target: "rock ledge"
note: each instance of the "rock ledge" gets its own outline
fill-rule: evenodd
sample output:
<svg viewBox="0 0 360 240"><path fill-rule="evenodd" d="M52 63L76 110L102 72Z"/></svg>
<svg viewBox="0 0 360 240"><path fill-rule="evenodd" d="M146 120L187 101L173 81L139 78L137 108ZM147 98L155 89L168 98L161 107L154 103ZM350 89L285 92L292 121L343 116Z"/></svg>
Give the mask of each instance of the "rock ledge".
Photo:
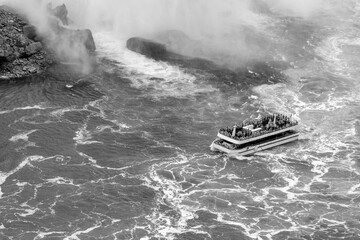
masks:
<svg viewBox="0 0 360 240"><path fill-rule="evenodd" d="M45 50L41 42L37 41L35 31L32 26L31 26L11 9L5 6L0 6L0 79L7 79L18 78L44 71L47 67L53 63L53 56Z"/></svg>

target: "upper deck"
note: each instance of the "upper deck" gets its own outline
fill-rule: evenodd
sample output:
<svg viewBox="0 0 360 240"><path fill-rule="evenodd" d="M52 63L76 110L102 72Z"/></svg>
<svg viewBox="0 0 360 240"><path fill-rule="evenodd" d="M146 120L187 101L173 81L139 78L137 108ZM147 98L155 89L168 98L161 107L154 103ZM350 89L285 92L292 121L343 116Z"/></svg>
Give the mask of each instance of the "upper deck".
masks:
<svg viewBox="0 0 360 240"><path fill-rule="evenodd" d="M270 132L256 136L251 137L241 140L237 140L235 139L224 135L219 132L218 131L217 137L222 139L228 142L239 145L252 142L255 141L257 141L263 138L265 138L282 133L288 131L294 131L297 129L297 125L293 125L295 126L288 127Z"/></svg>
<svg viewBox="0 0 360 240"><path fill-rule="evenodd" d="M233 144L240 145L245 144L265 138L280 134L284 132L291 131L295 131L299 122L293 120L292 118L281 114L269 114L258 119L254 119L250 121L244 121L241 125L236 125L232 128L223 128L218 131L217 137L226 141Z"/></svg>

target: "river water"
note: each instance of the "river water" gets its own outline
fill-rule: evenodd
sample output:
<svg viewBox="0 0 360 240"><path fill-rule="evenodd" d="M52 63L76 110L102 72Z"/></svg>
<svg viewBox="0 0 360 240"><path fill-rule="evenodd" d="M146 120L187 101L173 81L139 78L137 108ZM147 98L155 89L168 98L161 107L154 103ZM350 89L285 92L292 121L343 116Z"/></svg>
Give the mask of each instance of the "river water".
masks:
<svg viewBox="0 0 360 240"><path fill-rule="evenodd" d="M0 83L0 119L2 130L0 139L0 239L11 239L249 239L274 240L293 239L360 239L360 83L358 77L360 73L360 3L350 0L348 6L343 6L336 15L319 15L310 21L301 18L272 16L270 21L264 28L274 38L271 50L272 61L257 61L244 67L227 69L209 64L203 64L202 60L156 61L125 49L125 40L106 32L95 32L97 66L91 74L80 74L67 65L53 66L47 73L15 82ZM292 115L299 120L300 140L246 157L231 157L210 151L209 147L220 127L240 122L250 117L257 117L264 112L279 112ZM67 89L64 84L77 82L72 89Z"/></svg>

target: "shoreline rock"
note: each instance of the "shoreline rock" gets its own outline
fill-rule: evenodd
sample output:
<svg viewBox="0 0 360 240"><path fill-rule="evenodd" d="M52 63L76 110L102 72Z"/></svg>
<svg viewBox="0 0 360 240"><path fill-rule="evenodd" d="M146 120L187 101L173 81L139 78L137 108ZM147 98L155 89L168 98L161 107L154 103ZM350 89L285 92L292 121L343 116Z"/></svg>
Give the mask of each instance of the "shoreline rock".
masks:
<svg viewBox="0 0 360 240"><path fill-rule="evenodd" d="M32 37L31 28L26 21L9 8L5 6L1 6L0 9L0 79L8 79L24 77L36 73L40 73L53 63L53 56L44 49L43 44L35 40L35 38L31 39L28 36Z"/></svg>
<svg viewBox="0 0 360 240"><path fill-rule="evenodd" d="M47 10L51 15L55 17L56 21L49 19L49 23L50 27L57 36L58 40L51 39L57 45L62 43L60 42L64 42L69 45L70 49L75 50L71 48L75 45L78 47L82 46L85 47L86 51L91 54L91 53L95 52L96 48L92 33L90 29L73 29L66 26L71 22L68 17L68 12L65 3L52 9L52 5L50 2L47 6ZM61 26L60 21L62 24Z"/></svg>
<svg viewBox="0 0 360 240"><path fill-rule="evenodd" d="M68 25L70 21L69 20L67 14L68 16L68 12L65 4L63 4L52 9L52 3L50 2L47 7L48 11L49 12L56 17L61 21L63 25Z"/></svg>
<svg viewBox="0 0 360 240"><path fill-rule="evenodd" d="M69 23L66 6L64 4L53 9L48 5L48 10L50 14L48 18L49 28L49 32L45 33L39 34L35 26L31 25L23 16L8 6L0 6L0 80L8 80L20 78L44 72L49 67L57 62L67 61L72 62L74 61L80 64L88 64L92 62L91 58L96 49L91 30L87 29L73 29L63 26Z"/></svg>
<svg viewBox="0 0 360 240"><path fill-rule="evenodd" d="M129 50L136 52L151 58L156 59L161 59L165 58L168 52L165 45L157 42L142 38L138 37L133 37L129 39L128 38L126 45Z"/></svg>

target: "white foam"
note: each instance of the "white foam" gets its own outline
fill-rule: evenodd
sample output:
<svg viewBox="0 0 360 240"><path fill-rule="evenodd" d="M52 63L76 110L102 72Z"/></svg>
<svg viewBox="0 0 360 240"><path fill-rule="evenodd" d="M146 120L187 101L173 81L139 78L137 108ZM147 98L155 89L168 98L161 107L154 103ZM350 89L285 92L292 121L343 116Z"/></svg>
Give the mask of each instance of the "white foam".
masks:
<svg viewBox="0 0 360 240"><path fill-rule="evenodd" d="M61 177L58 177L54 178L46 179L46 181L50 183L63 184L69 184L73 185L73 181L72 179L68 179Z"/></svg>
<svg viewBox="0 0 360 240"><path fill-rule="evenodd" d="M24 213L19 214L21 213L16 214L22 217L25 217L35 214L37 210L40 210L36 208L34 209L24 209L22 210L26 212ZM23 208L25 205L22 205ZM28 207L27 204L26 206Z"/></svg>
<svg viewBox="0 0 360 240"><path fill-rule="evenodd" d="M5 182L7 178L20 170L30 162L36 160L44 158L41 156L33 155L35 156L30 156L25 158L16 168L8 172L0 172L0 198L1 198L3 193L1 191L1 185Z"/></svg>
<svg viewBox="0 0 360 240"><path fill-rule="evenodd" d="M348 190L347 194L360 194L360 184L355 184Z"/></svg>
<svg viewBox="0 0 360 240"><path fill-rule="evenodd" d="M43 105L38 105L30 106L20 107L9 110L0 111L0 114L6 114L12 112L22 110L26 110L39 109L41 110L49 108L44 105L46 104L41 104Z"/></svg>
<svg viewBox="0 0 360 240"><path fill-rule="evenodd" d="M83 124L76 132L76 135L73 139L75 140L77 144L83 145L94 144L103 144L102 142L93 140L89 140L92 138L92 134L89 130L85 129L87 128L87 124Z"/></svg>
<svg viewBox="0 0 360 240"><path fill-rule="evenodd" d="M280 83L272 85L266 84L257 86L252 89L255 93L259 95L261 101L265 108L276 112L280 112L288 115L293 114L298 114L301 108L307 105L299 99L298 93L294 92L295 91L289 89L287 85Z"/></svg>
<svg viewBox="0 0 360 240"><path fill-rule="evenodd" d="M43 232L39 231L41 232L38 232L36 238L35 236L34 240L38 240L46 238L46 236L56 234L62 235L66 233L65 232L57 231ZM75 240L73 239L68 239L71 240Z"/></svg>
<svg viewBox="0 0 360 240"><path fill-rule="evenodd" d="M315 50L318 55L328 63L323 65L327 71L334 73L337 75L348 78L357 77L352 74L353 69L349 66L349 62L344 58L344 54L343 50L344 46L349 45L360 45L360 41L357 39L358 37L353 38L347 33L341 32L329 37L322 42ZM356 68L356 73L358 73Z"/></svg>
<svg viewBox="0 0 360 240"><path fill-rule="evenodd" d="M163 167L161 166L153 165L148 176L144 176L141 180L145 181L144 185L153 189L157 192L159 192L158 197L158 204L164 204L173 209L179 214L179 218L174 219L174 218L162 212L155 208L153 214L147 217L155 226L152 231L156 237L171 239L176 239L175 234L178 234L186 232L191 232L201 234L205 234L210 237L208 233L195 227L189 228L186 226L188 221L198 217L195 213L196 209L183 203L187 195L183 190L179 182L161 177L158 175L156 170ZM181 154L172 161L172 163L164 163L167 165L169 164L178 166L188 162L190 160Z"/></svg>
<svg viewBox="0 0 360 240"><path fill-rule="evenodd" d="M314 51L325 61L322 62L323 71L339 77L338 79L340 87L347 86L350 90L343 93L341 99L348 102L360 102L360 97L358 93L360 90L360 85L358 79L360 73L359 69L360 65L358 61L358 51L360 51L360 41L358 37L358 29L354 27L352 22L349 22L349 26L344 26L347 31L339 31L325 39L322 42ZM352 52L343 50L348 47L358 49Z"/></svg>
<svg viewBox="0 0 360 240"><path fill-rule="evenodd" d="M28 183L26 182L17 182L16 185L20 187L26 186Z"/></svg>
<svg viewBox="0 0 360 240"><path fill-rule="evenodd" d="M149 90L148 94L156 98L161 97L174 97L181 98L196 95L200 93L207 93L216 91L217 90L207 84L203 84L193 75L184 72L181 68L174 66L162 61L156 61L129 50L125 46L125 40L112 37L109 33L96 33L94 36L98 46L97 50L100 57L104 57L118 61L120 66L125 68L126 77L132 81L132 85L137 88Z"/></svg>
<svg viewBox="0 0 360 240"><path fill-rule="evenodd" d="M63 239L65 240L79 240L81 239L77 236L84 233L88 233L102 226L100 225L102 224L98 224L92 227L88 227L90 228L81 231L77 231L71 235L66 237L66 238Z"/></svg>
<svg viewBox="0 0 360 240"><path fill-rule="evenodd" d="M63 108L52 111L50 114L55 117L61 117L65 114L64 113L72 111L81 110L83 109L75 109L71 107L66 107L68 108Z"/></svg>
<svg viewBox="0 0 360 240"><path fill-rule="evenodd" d="M20 133L13 136L9 139L10 141L15 142L20 141L18 140L28 141L28 136L34 132L35 132L39 129L35 129L33 130L25 131Z"/></svg>

